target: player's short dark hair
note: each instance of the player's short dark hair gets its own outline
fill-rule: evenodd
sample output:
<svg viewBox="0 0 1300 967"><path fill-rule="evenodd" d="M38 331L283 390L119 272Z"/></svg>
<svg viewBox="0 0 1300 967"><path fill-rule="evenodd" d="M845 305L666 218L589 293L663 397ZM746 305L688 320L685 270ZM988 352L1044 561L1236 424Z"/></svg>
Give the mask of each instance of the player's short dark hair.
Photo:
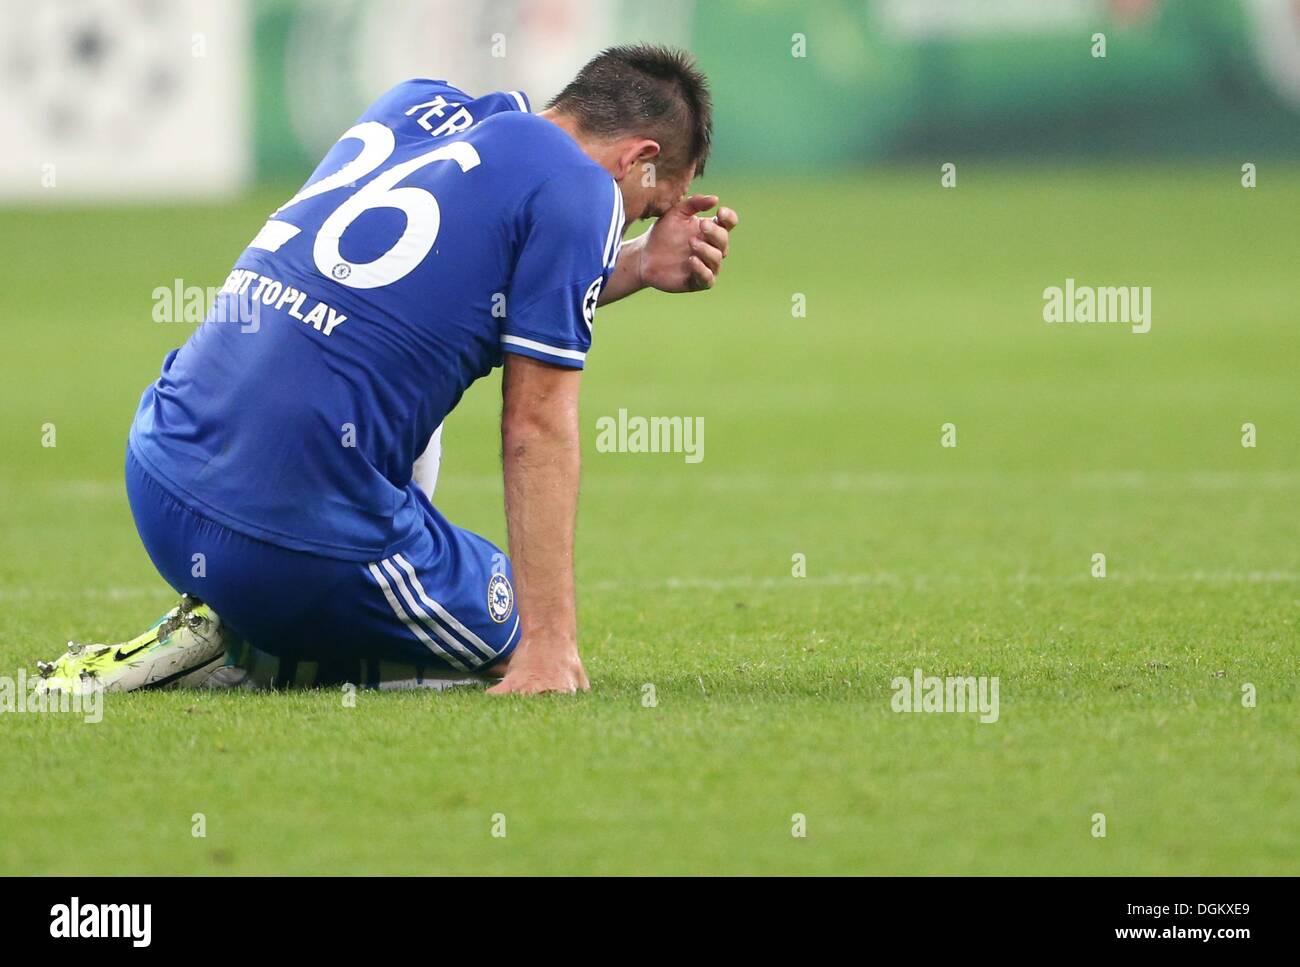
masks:
<svg viewBox="0 0 1300 967"><path fill-rule="evenodd" d="M610 137L636 135L654 138L661 146L662 163L680 170L695 162L697 173L702 173L709 153L712 133L712 106L707 79L688 52L663 46L642 44L610 47L591 59L548 105L575 119L586 134Z"/></svg>

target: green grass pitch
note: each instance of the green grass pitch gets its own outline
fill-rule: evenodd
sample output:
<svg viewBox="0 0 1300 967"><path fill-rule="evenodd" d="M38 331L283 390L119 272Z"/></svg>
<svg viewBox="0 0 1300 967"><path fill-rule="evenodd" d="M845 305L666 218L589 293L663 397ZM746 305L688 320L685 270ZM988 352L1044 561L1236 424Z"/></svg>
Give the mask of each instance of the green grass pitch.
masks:
<svg viewBox="0 0 1300 967"><path fill-rule="evenodd" d="M468 694L361 694L351 709L334 693L117 695L95 727L67 715L0 714L0 873L814 873L1295 874L1300 833L1300 646L1300 347L1294 276L1300 170L1261 166L1259 189L1241 189L1236 164L1190 168L991 168L963 163L958 188L940 189L937 164L829 179L713 181L743 218L719 289L699 296L644 295L601 311L584 391L584 476L578 566L582 645L595 690L585 697L504 701ZM192 327L151 321L155 286L220 284L235 256L286 192L268 192L228 206L6 211L0 253L4 346L0 389L0 675L56 654L68 638L115 640L137 632L173 602L135 537L120 478L124 438L140 391ZM503 541L496 380L477 386L449 422L438 502L451 519ZM1041 291L1070 277L1084 284L1152 286L1153 329L1044 324ZM890 678L925 673L999 676L1001 719L892 713ZM706 457L596 452L594 421L618 412L704 417ZM942 424L956 425L957 447L940 447ZM1258 446L1240 445L1244 422L1257 425ZM1106 554L1107 577L1091 576L1092 554ZM56 447L42 447L42 425L55 424ZM807 577L792 577L794 554L806 555ZM806 318L791 316L794 294L806 296ZM1106 815L1106 837L1093 836L1093 814Z"/></svg>

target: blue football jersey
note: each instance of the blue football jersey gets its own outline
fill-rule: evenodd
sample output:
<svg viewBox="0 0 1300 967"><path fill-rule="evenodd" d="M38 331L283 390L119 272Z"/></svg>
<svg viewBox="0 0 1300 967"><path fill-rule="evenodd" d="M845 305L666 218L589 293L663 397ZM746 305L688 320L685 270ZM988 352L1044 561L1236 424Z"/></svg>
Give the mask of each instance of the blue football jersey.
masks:
<svg viewBox="0 0 1300 967"><path fill-rule="evenodd" d="M271 215L235 265L205 321L182 347L167 356L160 376L144 393L129 437L132 450L159 481L201 513L240 532L291 548L348 560L378 560L420 520L411 479L413 462L470 384L501 364L503 351L525 355L559 366L582 368L591 342L596 301L618 257L624 220L618 185L557 125L531 114L523 94L508 91L475 98L441 81L413 79L384 94L336 143L301 190Z"/></svg>

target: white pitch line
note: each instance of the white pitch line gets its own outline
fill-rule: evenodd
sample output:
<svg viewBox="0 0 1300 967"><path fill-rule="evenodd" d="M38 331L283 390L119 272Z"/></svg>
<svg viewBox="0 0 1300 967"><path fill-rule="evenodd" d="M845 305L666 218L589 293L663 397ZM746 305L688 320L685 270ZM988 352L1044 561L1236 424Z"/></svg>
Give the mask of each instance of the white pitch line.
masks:
<svg viewBox="0 0 1300 967"><path fill-rule="evenodd" d="M717 590L740 589L768 590L793 589L806 585L856 587L869 586L921 589L931 586L1029 586L1045 586L1083 584L1101 581L1087 574L1067 576L1021 574L1002 576L934 575L905 575L878 572L835 574L799 578L783 576L719 578L685 577L624 581L579 582L579 591L612 592L640 589L677 590ZM1300 583L1300 572L1259 571L1255 572L1195 572L1175 574L1143 573L1107 577L1106 582L1125 585L1176 583L1222 585L1245 584L1279 584Z"/></svg>
<svg viewBox="0 0 1300 967"><path fill-rule="evenodd" d="M1050 485L1073 491L1104 491L1167 490L1207 492L1249 490L1277 490L1300 489L1300 471L1224 471L1148 472L1144 471L1026 472L913 473L834 471L816 474L714 473L707 469L686 468L674 473L656 473L652 477L621 473L602 475L589 471L584 479L584 492L614 491L623 492L677 490L732 491L812 490L822 492L918 492L979 491L1010 486L1039 487ZM439 481L439 486L470 492L502 486L500 475L477 474L462 476L449 475Z"/></svg>
<svg viewBox="0 0 1300 967"><path fill-rule="evenodd" d="M151 597L177 597L164 584L151 586L92 588L62 590L45 587L29 587L0 589L0 601L35 600L55 600L67 597L73 597L94 600L130 600Z"/></svg>
<svg viewBox="0 0 1300 967"><path fill-rule="evenodd" d="M1062 586L1105 582L1112 585L1173 584L1231 585L1242 584L1300 584L1300 572L1280 571L1217 572L1194 571L1181 573L1139 573L1096 579L1087 574L1064 576L1017 574L996 576L895 574L887 572L829 574L801 578L778 576L720 578L677 576L658 578L579 582L579 592L607 593L640 590L691 591L738 590L793 590L807 586L834 587L868 587L875 586L923 590L928 587L975 586ZM0 601L53 600L72 598L95 600L127 600L168 596L167 588L159 586L64 589L41 587L0 589Z"/></svg>
<svg viewBox="0 0 1300 967"><path fill-rule="evenodd" d="M766 490L779 487L832 491L941 491L981 489L1008 485L1053 482L1070 489L1095 490L1189 489L1199 491L1300 489L1300 470L1216 470L1154 471L1131 470L926 473L833 470L812 474L754 473L714 473L707 469L688 468L673 474L658 473L649 478L639 474L613 473L604 476L588 471L583 489L625 491L672 488L714 490ZM126 489L120 480L66 479L41 484L40 492L62 500L100 500L124 498ZM500 474L446 474L439 482L439 488L473 491L502 486ZM31 485L0 484L0 491L32 495ZM616 453L615 458L630 456Z"/></svg>

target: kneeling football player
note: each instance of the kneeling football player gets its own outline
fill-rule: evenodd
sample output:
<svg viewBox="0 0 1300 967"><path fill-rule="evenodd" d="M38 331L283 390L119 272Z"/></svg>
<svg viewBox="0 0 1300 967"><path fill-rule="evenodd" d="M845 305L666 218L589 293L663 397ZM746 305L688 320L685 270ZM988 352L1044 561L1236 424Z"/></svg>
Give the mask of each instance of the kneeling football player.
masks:
<svg viewBox="0 0 1300 967"><path fill-rule="evenodd" d="M235 264L204 324L164 361L161 376L144 392L128 438L125 480L132 513L149 557L182 602L139 638L119 645L76 646L41 668L46 689L130 689L177 684L239 684L262 664L266 684L371 684L498 678L492 692L571 692L589 687L577 646L573 554L579 467L578 390L597 308L646 287L681 293L713 286L738 218L711 197L685 195L710 153L711 109L706 80L686 54L662 48L633 45L602 52L538 115L517 90L474 97L440 80L409 80L383 95L335 144L302 189L273 213ZM451 524L430 502L438 467L440 427L471 383L503 364L502 448L509 558L485 538ZM647 234L623 244L625 220L658 218Z"/></svg>

